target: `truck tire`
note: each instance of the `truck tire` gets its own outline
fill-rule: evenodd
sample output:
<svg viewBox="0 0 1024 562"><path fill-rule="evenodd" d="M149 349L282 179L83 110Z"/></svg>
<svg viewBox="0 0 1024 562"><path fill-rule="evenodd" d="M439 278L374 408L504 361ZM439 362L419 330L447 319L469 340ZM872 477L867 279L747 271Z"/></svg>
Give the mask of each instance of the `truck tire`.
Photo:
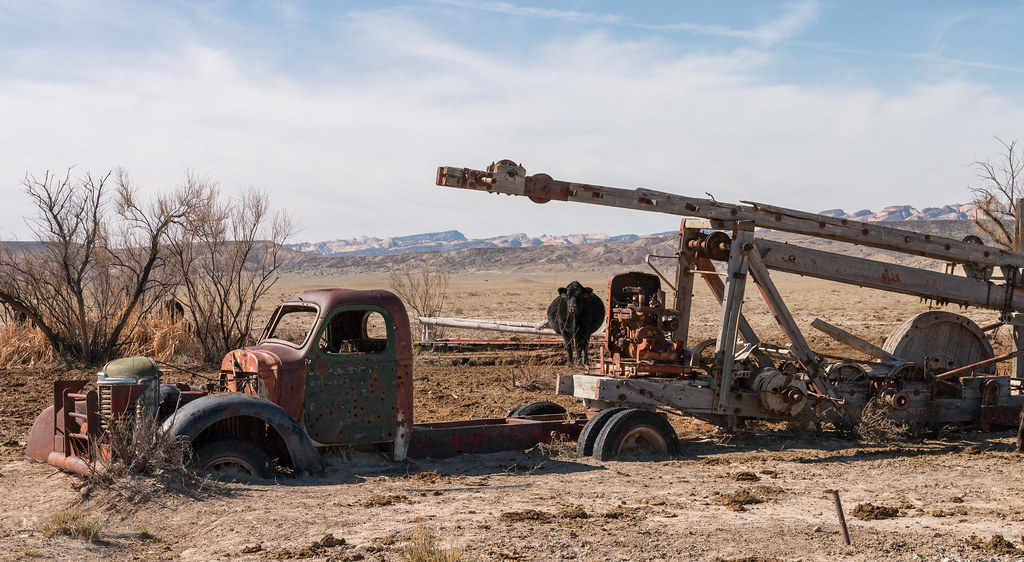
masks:
<svg viewBox="0 0 1024 562"><path fill-rule="evenodd" d="M627 409L612 416L601 430L595 442L593 455L596 460L603 461L615 460L625 453L653 454L657 456L675 457L679 452L679 443L675 432L664 416L654 411L638 409Z"/></svg>
<svg viewBox="0 0 1024 562"><path fill-rule="evenodd" d="M523 417L541 415L564 414L568 412L561 406L552 402L546 401L534 401L518 407L510 411L506 417Z"/></svg>
<svg viewBox="0 0 1024 562"><path fill-rule="evenodd" d="M217 473L229 479L236 477L247 477L268 479L273 478L276 472L272 460L264 450L251 442L233 438L225 438L211 441L200 446L195 452L193 460L197 468Z"/></svg>
<svg viewBox="0 0 1024 562"><path fill-rule="evenodd" d="M603 410L599 412L587 421L581 430L577 442L577 453L582 457L588 457L593 455L594 447L596 441L601 431L611 417L618 413L627 409L623 407L616 407Z"/></svg>

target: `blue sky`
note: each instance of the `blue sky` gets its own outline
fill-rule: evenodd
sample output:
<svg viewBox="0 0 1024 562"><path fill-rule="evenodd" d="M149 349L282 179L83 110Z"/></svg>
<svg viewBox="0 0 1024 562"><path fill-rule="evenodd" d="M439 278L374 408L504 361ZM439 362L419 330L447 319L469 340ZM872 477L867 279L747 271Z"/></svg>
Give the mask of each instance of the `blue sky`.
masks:
<svg viewBox="0 0 1024 562"><path fill-rule="evenodd" d="M629 188L640 186L731 201L756 200L807 210L880 208L898 203L923 207L968 201L975 159L996 158L1001 148L994 137L1010 140L1024 136L1024 3L776 1L716 2L499 2L468 0L293 2L0 1L0 230L0 238L28 239L24 217L33 212L19 186L26 173L40 175L48 170L98 173L122 166L150 192L173 188L189 169L219 179L226 194L250 186L267 190L275 207L290 211L301 226L295 242L459 229L468 235L656 232L677 228L677 217L557 203L538 206L527 201L433 187L434 169L441 164L480 168L505 157L556 178Z"/></svg>

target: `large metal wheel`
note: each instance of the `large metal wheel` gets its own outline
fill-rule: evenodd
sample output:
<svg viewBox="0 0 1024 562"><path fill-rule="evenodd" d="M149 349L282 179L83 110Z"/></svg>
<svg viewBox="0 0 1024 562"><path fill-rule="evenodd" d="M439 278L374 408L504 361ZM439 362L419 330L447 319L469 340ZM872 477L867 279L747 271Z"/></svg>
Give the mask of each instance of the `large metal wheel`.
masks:
<svg viewBox="0 0 1024 562"><path fill-rule="evenodd" d="M642 456L671 457L679 453L679 443L675 432L664 416L653 411L638 409L627 409L612 416L601 430L594 444L593 456L596 460L603 461L614 460L628 454L634 454Z"/></svg>
<svg viewBox="0 0 1024 562"><path fill-rule="evenodd" d="M627 409L623 407L604 409L596 414L587 421L581 430L577 442L577 453L582 457L587 457L593 455L594 445L601 431L611 418L618 413Z"/></svg>
<svg viewBox="0 0 1024 562"><path fill-rule="evenodd" d="M232 438L213 440L202 445L195 452L194 461L197 468L217 473L218 476L230 479L238 477L261 478L272 478L275 473L273 462L265 451L251 442Z"/></svg>
<svg viewBox="0 0 1024 562"><path fill-rule="evenodd" d="M883 344L883 349L901 359L914 362L924 367L930 372L939 372L961 367L994 357L993 349L987 337L975 322L963 316L945 311L929 311L917 315L896 328ZM995 365L980 370L986 372L994 372Z"/></svg>

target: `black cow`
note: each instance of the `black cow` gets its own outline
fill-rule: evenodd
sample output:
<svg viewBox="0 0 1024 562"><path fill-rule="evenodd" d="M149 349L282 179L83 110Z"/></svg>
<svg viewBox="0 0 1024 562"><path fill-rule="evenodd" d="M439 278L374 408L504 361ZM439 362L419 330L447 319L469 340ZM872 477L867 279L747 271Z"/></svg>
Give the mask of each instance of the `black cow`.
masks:
<svg viewBox="0 0 1024 562"><path fill-rule="evenodd" d="M184 318L184 307L182 303L173 297L168 297L161 303L159 305L158 315L175 323Z"/></svg>
<svg viewBox="0 0 1024 562"><path fill-rule="evenodd" d="M601 299L594 294L592 288L584 287L576 280L565 287L558 289L559 295L552 302L547 310L548 325L557 333L562 335L567 355L567 364L573 364L575 356L579 363L585 365L589 364L588 349L590 335L597 331L604 321L605 308Z"/></svg>

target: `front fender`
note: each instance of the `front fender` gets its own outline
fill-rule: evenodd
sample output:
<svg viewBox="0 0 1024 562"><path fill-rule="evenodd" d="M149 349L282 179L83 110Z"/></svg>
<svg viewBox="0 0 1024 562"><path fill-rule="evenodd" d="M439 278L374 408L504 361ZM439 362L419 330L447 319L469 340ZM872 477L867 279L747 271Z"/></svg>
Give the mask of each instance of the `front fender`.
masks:
<svg viewBox="0 0 1024 562"><path fill-rule="evenodd" d="M283 408L272 402L257 396L231 392L212 394L193 400L180 408L164 422L163 429L173 435L180 435L192 442L204 431L218 422L235 417L252 417L264 421L280 435L286 446L294 469L298 472L323 472L327 465L314 447L307 433Z"/></svg>

